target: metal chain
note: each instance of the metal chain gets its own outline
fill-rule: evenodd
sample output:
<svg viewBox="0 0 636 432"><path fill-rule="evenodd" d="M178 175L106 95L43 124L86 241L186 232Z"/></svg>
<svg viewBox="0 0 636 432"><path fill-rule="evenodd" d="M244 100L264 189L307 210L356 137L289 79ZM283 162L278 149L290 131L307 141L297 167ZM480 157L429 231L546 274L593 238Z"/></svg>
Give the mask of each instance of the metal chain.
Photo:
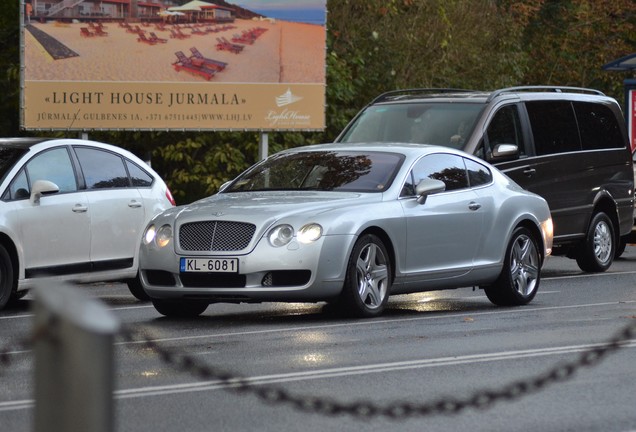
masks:
<svg viewBox="0 0 636 432"><path fill-rule="evenodd" d="M581 353L576 360L562 363L533 378L513 382L500 389L486 389L475 392L467 398L441 398L428 403L396 402L381 405L366 401L359 401L351 403L341 403L334 399L305 396L297 396L279 387L263 385L253 385L245 378L203 363L197 358L159 345L144 331L125 326L120 333L122 339L129 342L141 342L156 353L163 362L177 369L204 380L216 380L225 385L227 390L239 393L252 393L268 404L287 404L301 411L326 415L348 415L360 419L368 419L381 416L396 420L419 416L446 415L458 414L470 408L480 410L492 407L495 403L514 400L541 390L550 385L568 380L580 369L597 365L608 355L615 352L636 336L636 318L634 321L618 332L604 344ZM18 347L27 350L38 340L45 338L49 341L52 336L47 326L41 326L30 338L23 340L16 345L3 347L0 351L0 366L5 368L11 365L10 352Z"/></svg>
<svg viewBox="0 0 636 432"><path fill-rule="evenodd" d="M227 390L242 393L251 392L266 403L275 404L287 404L301 411L326 415L348 415L360 419L368 419L381 416L391 419L402 419L419 416L446 415L457 414L470 408L480 410L492 407L495 403L514 400L539 391L550 385L568 380L580 369L597 365L608 355L615 352L636 336L636 319L618 332L604 344L581 353L576 360L562 363L533 378L513 382L500 389L486 389L475 392L467 398L441 398L428 403L396 402L381 405L366 401L361 401L350 403L342 403L330 398L324 398L305 396L297 396L281 388L273 386L253 386L247 379L208 365L194 357L160 346L142 331L124 327L121 336L126 340L132 342L142 341L149 348L156 352L162 361L176 368L206 380L215 379L226 385Z"/></svg>

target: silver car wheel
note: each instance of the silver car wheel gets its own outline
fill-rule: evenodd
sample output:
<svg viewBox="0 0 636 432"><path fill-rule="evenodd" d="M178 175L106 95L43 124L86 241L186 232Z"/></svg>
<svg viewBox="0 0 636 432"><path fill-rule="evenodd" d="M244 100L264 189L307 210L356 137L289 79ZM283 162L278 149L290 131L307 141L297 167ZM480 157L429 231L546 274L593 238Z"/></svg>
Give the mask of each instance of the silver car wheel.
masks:
<svg viewBox="0 0 636 432"><path fill-rule="evenodd" d="M380 315L383 311L388 301L392 279L392 270L390 256L383 242L378 236L371 234L361 235L354 245L347 264L346 276L341 294L335 303L337 309L345 314L360 317L372 317Z"/></svg>
<svg viewBox="0 0 636 432"><path fill-rule="evenodd" d="M594 228L593 246L595 255L600 263L606 263L611 259L612 247L612 234L611 229L605 221L600 221Z"/></svg>
<svg viewBox="0 0 636 432"><path fill-rule="evenodd" d="M503 306L515 306L527 304L533 299L539 289L542 258L534 232L524 227L517 227L513 233L507 247L500 275L492 284L483 287L488 298L493 304Z"/></svg>
<svg viewBox="0 0 636 432"><path fill-rule="evenodd" d="M369 309L376 309L382 305L387 294L388 278L387 260L381 249L374 243L370 243L361 250L357 260L356 266L358 293L360 299Z"/></svg>
<svg viewBox="0 0 636 432"><path fill-rule="evenodd" d="M539 276L539 263L538 254L534 242L526 235L521 235L516 239L511 252L511 277L514 288L517 293L524 297L528 296L535 290Z"/></svg>

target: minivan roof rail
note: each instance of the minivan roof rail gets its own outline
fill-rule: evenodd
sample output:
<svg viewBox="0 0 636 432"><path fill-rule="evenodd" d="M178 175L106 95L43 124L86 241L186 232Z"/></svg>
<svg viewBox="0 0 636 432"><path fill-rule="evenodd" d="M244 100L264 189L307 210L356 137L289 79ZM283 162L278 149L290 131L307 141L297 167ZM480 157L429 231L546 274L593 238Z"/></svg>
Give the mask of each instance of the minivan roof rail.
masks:
<svg viewBox="0 0 636 432"><path fill-rule="evenodd" d="M477 91L473 90L451 88L412 88L408 89L405 89L389 91L381 94L374 99L370 104L374 104L380 102L388 100L390 98L402 95L405 96L428 94L460 93L474 93Z"/></svg>
<svg viewBox="0 0 636 432"><path fill-rule="evenodd" d="M492 92L487 101L489 102L493 99L505 93L526 92L553 92L557 93L570 92L602 96L606 96L603 92L593 89L579 87L561 86L518 86L516 87L512 87L496 90Z"/></svg>

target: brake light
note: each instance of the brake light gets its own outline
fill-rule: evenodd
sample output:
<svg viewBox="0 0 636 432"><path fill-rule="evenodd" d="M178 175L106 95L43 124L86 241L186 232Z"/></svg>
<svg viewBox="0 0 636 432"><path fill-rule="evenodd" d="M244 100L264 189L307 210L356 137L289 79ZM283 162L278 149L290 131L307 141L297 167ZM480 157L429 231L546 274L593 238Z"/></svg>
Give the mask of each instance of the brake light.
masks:
<svg viewBox="0 0 636 432"><path fill-rule="evenodd" d="M165 195L166 197L173 206L176 206L176 203L169 189L169 188L166 187Z"/></svg>

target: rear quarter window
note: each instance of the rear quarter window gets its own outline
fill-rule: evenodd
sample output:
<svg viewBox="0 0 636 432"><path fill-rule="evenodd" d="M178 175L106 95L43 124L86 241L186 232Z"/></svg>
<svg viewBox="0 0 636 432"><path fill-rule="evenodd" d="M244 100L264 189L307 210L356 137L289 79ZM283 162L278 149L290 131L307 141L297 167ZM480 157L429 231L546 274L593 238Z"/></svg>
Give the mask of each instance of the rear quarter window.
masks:
<svg viewBox="0 0 636 432"><path fill-rule="evenodd" d="M619 148L623 148L627 145L622 134L615 114L608 106L598 103L578 102L574 102L574 107L581 136L581 142L583 150L589 150Z"/></svg>

